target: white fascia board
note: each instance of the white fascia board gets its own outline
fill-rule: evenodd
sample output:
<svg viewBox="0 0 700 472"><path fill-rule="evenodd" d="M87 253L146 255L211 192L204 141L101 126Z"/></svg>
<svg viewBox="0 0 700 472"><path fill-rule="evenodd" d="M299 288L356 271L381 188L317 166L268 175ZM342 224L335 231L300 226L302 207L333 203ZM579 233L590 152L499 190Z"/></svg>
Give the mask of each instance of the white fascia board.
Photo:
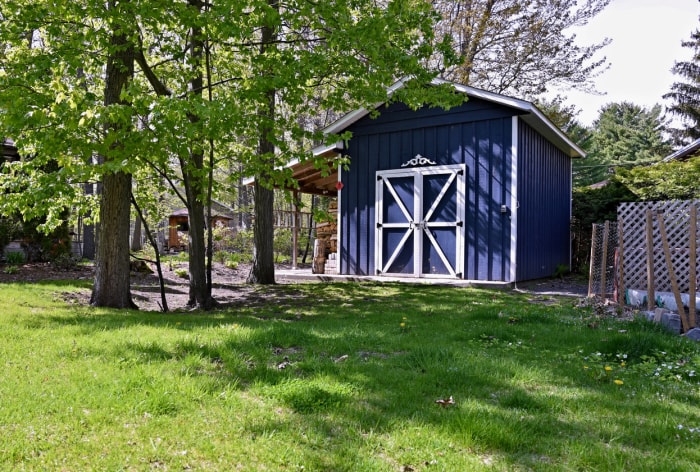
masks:
<svg viewBox="0 0 700 472"><path fill-rule="evenodd" d="M510 283L516 282L517 272L517 247L519 206L518 195L518 167L519 163L518 142L518 116L512 117L511 138L511 182L510 195L511 199L510 203L510 221L511 225L510 234Z"/></svg>
<svg viewBox="0 0 700 472"><path fill-rule="evenodd" d="M324 134L337 134L343 132L348 127L366 116L371 112L365 108L361 108L354 111L350 112L343 116L322 130ZM403 87L404 87L406 79L402 79L387 87L387 98L391 97L395 91ZM373 110L388 102L385 101L376 103L372 107Z"/></svg>
<svg viewBox="0 0 700 472"><path fill-rule="evenodd" d="M344 149L344 145L342 141L340 141L330 144L323 144L316 147L311 150L313 157L317 157L332 151L336 151ZM294 159L284 167L288 167L296 164L300 162L299 159Z"/></svg>
<svg viewBox="0 0 700 472"><path fill-rule="evenodd" d="M467 86L452 83L455 89L470 96L506 106L523 111L531 116L526 115L522 116L523 120L557 145L571 157L585 157L585 152L574 143L556 126L533 104L527 101ZM439 79L434 79L433 84L451 84L450 82Z"/></svg>

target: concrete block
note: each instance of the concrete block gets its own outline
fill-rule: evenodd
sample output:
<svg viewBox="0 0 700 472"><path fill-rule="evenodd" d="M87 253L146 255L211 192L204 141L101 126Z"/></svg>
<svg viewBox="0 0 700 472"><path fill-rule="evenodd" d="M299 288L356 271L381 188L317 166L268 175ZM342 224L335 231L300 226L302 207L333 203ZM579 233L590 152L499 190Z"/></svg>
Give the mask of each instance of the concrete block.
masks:
<svg viewBox="0 0 700 472"><path fill-rule="evenodd" d="M654 312L654 321L658 323L661 322L663 314L668 313L669 313L669 310L665 308L656 308Z"/></svg>
<svg viewBox="0 0 700 472"><path fill-rule="evenodd" d="M686 337L687 337L692 340L700 342L700 328L693 328L686 333Z"/></svg>
<svg viewBox="0 0 700 472"><path fill-rule="evenodd" d="M681 330L681 319L679 314L673 313L663 313L661 319L661 324L667 329L671 332L676 334L680 334Z"/></svg>

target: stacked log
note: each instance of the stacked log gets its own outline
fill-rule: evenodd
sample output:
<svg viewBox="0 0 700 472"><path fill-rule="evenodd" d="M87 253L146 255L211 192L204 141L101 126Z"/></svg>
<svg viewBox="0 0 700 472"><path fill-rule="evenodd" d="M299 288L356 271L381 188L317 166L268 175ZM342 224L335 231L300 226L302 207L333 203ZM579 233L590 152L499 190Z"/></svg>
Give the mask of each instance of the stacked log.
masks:
<svg viewBox="0 0 700 472"><path fill-rule="evenodd" d="M316 240L314 246L314 256L313 269L314 273L333 274L338 274L337 259L337 202L334 200L329 203L329 207L330 221L320 222L316 225Z"/></svg>

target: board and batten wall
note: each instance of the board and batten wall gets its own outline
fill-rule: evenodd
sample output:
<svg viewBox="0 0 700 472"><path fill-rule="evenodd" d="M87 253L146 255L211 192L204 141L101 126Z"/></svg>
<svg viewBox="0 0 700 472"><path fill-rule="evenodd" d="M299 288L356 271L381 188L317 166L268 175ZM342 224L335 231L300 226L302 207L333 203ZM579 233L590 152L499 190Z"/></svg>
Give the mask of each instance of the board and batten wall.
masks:
<svg viewBox="0 0 700 472"><path fill-rule="evenodd" d="M382 110L378 119L366 117L348 128L353 134L344 153L350 160L350 168L341 173L343 187L340 203L340 248L341 274L373 275L375 271L374 262L375 188L376 170L400 169L402 164L419 154L441 165L466 164L467 172L465 230L466 228L464 278L476 280L507 280L510 272L510 221L508 215L501 213L501 205L510 201L510 186L511 110L482 100L472 99L463 105L447 111L437 108L424 108L414 111L400 104L393 104Z"/></svg>

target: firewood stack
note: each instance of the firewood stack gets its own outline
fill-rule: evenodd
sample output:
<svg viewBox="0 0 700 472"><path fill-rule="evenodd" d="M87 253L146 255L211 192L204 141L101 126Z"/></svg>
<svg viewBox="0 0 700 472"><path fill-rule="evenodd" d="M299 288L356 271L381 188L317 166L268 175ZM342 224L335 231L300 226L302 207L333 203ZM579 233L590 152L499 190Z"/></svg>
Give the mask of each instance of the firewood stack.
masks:
<svg viewBox="0 0 700 472"><path fill-rule="evenodd" d="M327 274L338 274L337 257L337 201L334 200L329 203L329 213L331 217L331 221L319 222L316 226L316 240L314 246L314 256L313 269L314 273Z"/></svg>

